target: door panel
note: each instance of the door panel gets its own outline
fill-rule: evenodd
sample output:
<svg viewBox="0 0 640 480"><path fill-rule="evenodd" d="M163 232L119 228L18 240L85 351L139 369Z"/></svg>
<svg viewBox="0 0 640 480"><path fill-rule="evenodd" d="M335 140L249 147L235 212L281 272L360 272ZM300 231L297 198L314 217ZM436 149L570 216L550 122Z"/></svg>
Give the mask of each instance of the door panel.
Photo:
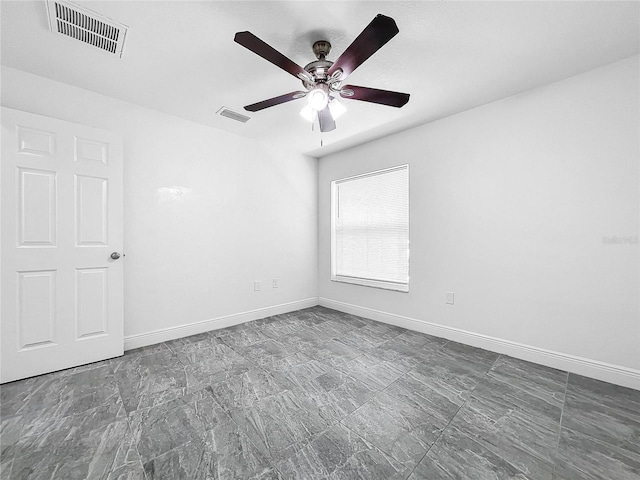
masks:
<svg viewBox="0 0 640 480"><path fill-rule="evenodd" d="M108 268L80 268L76 270L76 300L77 338L87 338L98 335L103 335L108 333Z"/></svg>
<svg viewBox="0 0 640 480"><path fill-rule="evenodd" d="M107 245L107 231L108 227L107 222L108 215L107 192L108 179L93 177L82 175L76 175L75 181L76 187L76 191L75 206L77 214L76 227L78 246L101 245Z"/></svg>
<svg viewBox="0 0 640 480"><path fill-rule="evenodd" d="M18 199L19 211L18 216L19 246L55 246L56 228L56 172L18 168L19 183L18 188Z"/></svg>
<svg viewBox="0 0 640 480"><path fill-rule="evenodd" d="M17 318L18 322L17 326L18 330L19 352L38 346L51 345L55 344L56 318L56 291L57 281L56 270L43 271L18 272L18 300L19 304Z"/></svg>
<svg viewBox="0 0 640 480"><path fill-rule="evenodd" d="M55 133L22 126L17 125L18 145L18 152L21 153L47 156L52 157L55 155Z"/></svg>
<svg viewBox="0 0 640 480"><path fill-rule="evenodd" d="M1 346L0 383L123 355L123 257L114 261L110 256L113 251L123 252L122 216L122 142L118 136L106 131L2 107L2 163L0 171L2 227L0 232L1 268L0 278Z"/></svg>

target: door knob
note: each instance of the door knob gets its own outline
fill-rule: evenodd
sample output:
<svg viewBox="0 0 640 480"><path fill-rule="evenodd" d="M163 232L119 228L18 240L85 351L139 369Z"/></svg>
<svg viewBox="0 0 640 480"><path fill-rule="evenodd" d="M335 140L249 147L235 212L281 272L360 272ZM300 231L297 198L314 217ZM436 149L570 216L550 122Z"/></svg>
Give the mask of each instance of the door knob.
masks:
<svg viewBox="0 0 640 480"><path fill-rule="evenodd" d="M121 255L117 252L113 252L110 256L111 258L115 260L119 259Z"/></svg>

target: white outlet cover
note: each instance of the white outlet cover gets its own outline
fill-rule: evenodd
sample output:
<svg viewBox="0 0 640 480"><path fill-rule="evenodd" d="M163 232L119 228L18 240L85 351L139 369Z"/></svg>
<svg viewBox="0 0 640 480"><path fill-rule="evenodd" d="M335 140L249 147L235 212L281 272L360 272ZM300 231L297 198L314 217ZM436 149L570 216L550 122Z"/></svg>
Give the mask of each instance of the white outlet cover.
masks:
<svg viewBox="0 0 640 480"><path fill-rule="evenodd" d="M260 281L254 281L254 291L260 291Z"/></svg>
<svg viewBox="0 0 640 480"><path fill-rule="evenodd" d="M446 292L446 304L454 305L454 293L452 292Z"/></svg>

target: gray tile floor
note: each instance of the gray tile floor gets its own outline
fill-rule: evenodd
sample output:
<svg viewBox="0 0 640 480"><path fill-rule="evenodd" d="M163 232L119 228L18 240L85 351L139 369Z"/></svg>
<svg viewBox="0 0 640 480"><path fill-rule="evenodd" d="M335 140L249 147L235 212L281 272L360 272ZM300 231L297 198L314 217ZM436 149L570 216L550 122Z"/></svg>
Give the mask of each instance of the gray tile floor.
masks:
<svg viewBox="0 0 640 480"><path fill-rule="evenodd" d="M132 351L120 358L4 385L1 389L1 479L281 479L542 479L640 479L640 392L619 387L452 342L318 307Z"/></svg>

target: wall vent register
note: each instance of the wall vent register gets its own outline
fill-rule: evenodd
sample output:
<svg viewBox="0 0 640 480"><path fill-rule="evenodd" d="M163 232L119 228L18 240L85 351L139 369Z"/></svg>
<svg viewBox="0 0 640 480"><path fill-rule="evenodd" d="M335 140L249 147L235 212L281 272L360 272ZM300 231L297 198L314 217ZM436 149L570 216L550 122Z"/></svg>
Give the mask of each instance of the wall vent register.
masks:
<svg viewBox="0 0 640 480"><path fill-rule="evenodd" d="M247 116L234 111L226 107L221 107L216 113L221 116L237 121L245 123L251 118Z"/></svg>
<svg viewBox="0 0 640 480"><path fill-rule="evenodd" d="M116 22L100 14L66 1L54 0L47 0L47 6L50 31L67 36L100 49L111 54L121 57L123 52L125 38L128 30L127 26Z"/></svg>

